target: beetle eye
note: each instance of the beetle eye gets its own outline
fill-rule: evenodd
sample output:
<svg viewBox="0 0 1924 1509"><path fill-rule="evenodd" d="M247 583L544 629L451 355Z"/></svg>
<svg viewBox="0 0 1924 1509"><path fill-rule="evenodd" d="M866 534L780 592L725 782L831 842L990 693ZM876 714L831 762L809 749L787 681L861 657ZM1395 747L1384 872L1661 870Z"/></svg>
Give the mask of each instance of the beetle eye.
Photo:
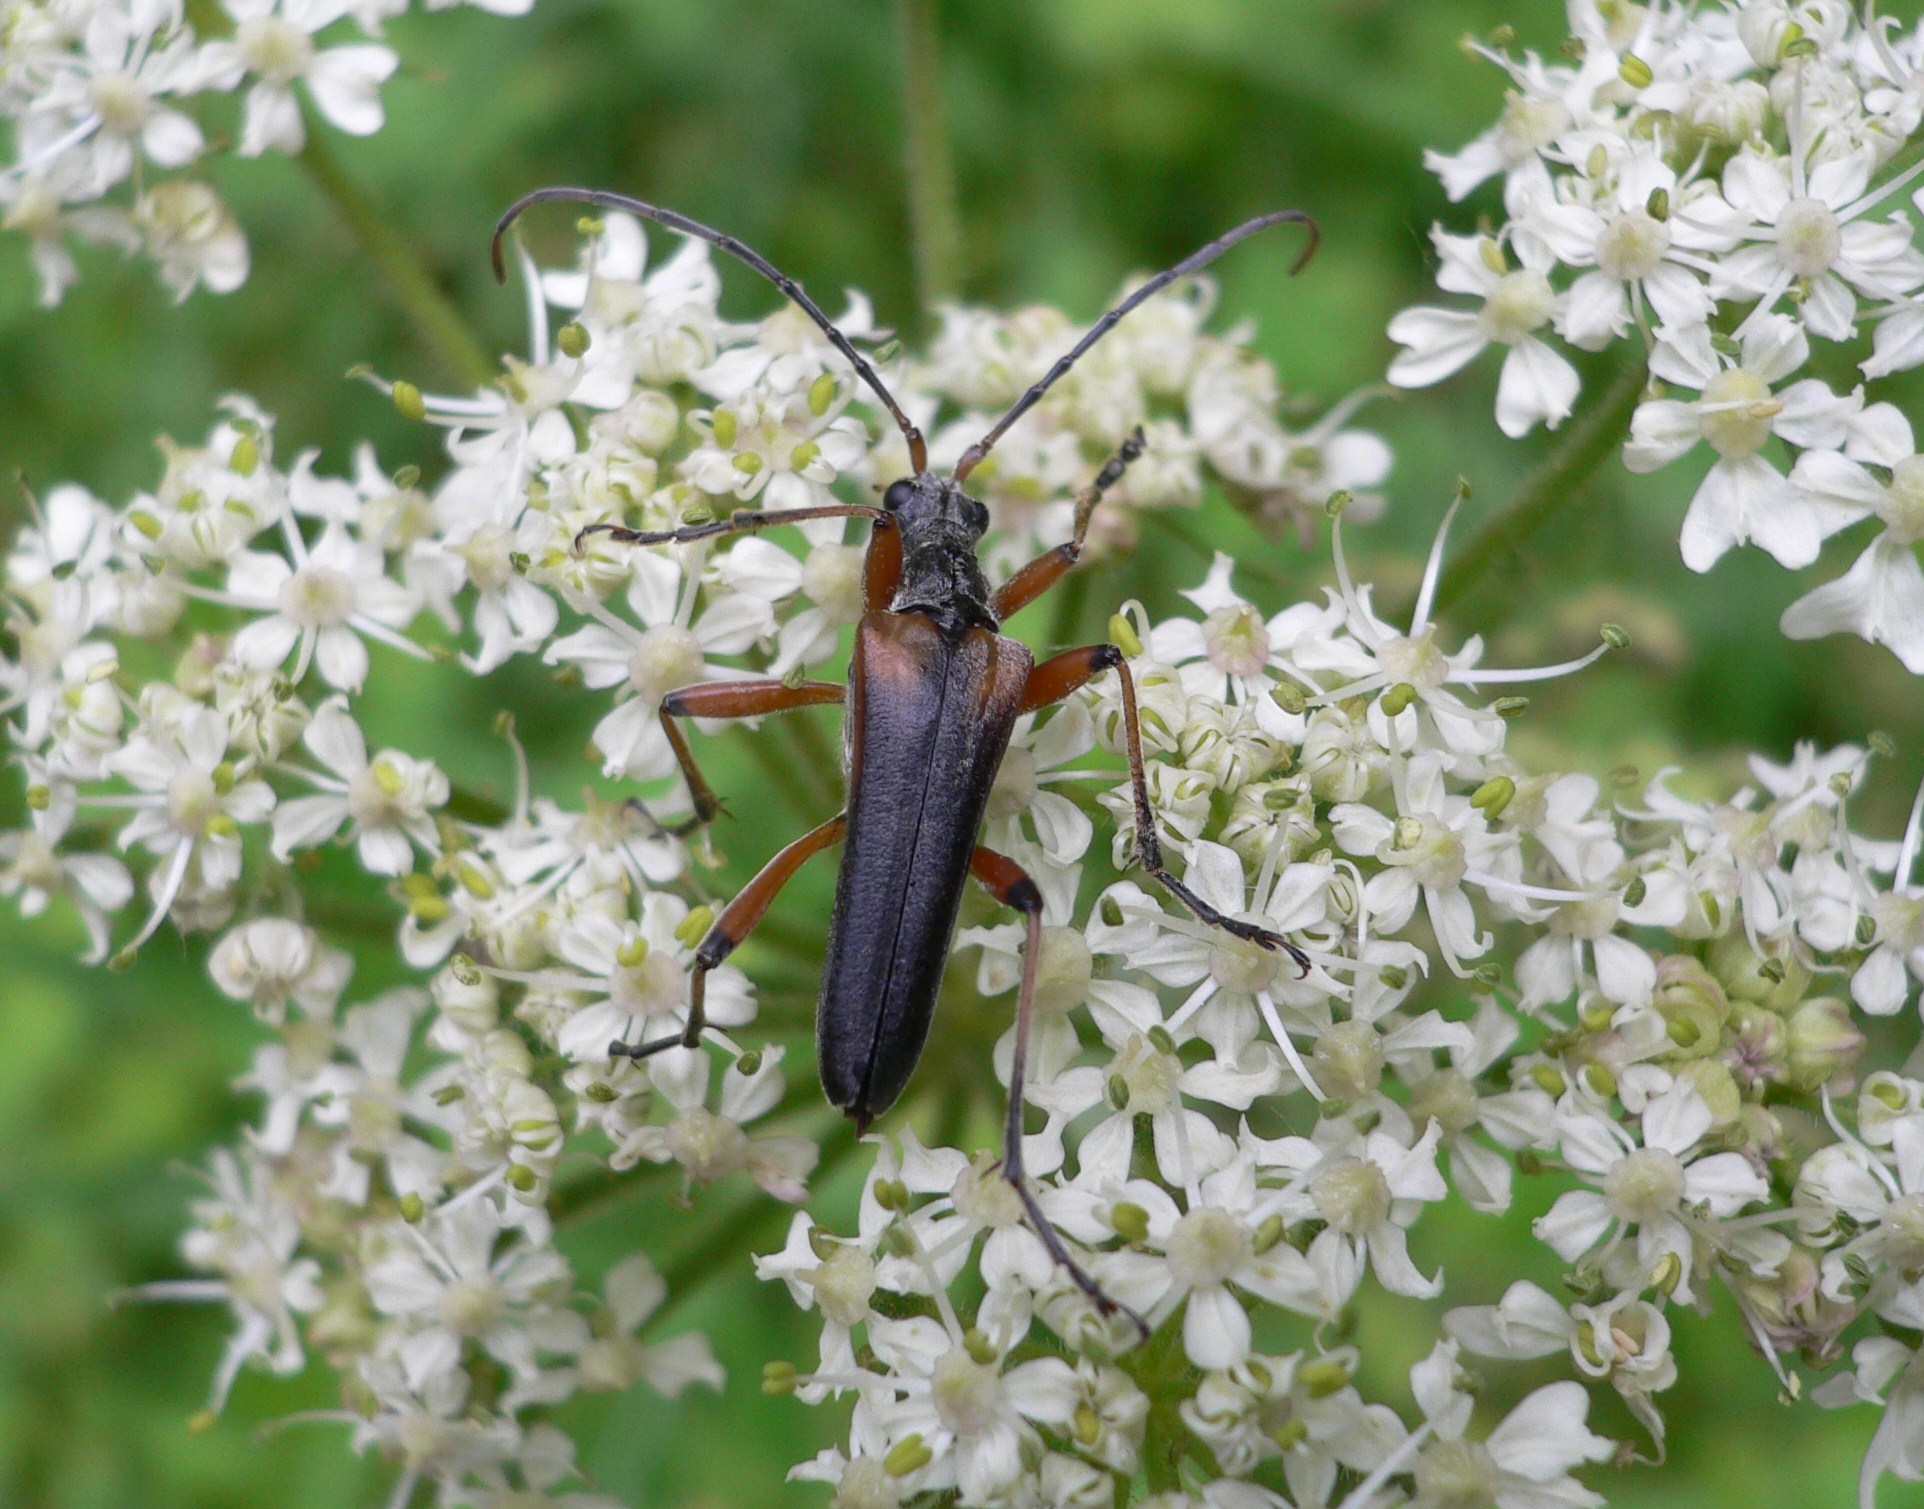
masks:
<svg viewBox="0 0 1924 1509"><path fill-rule="evenodd" d="M975 531L979 535L987 531L989 523L989 513L985 505L978 500L970 499L971 510L970 515L972 525Z"/></svg>
<svg viewBox="0 0 1924 1509"><path fill-rule="evenodd" d="M891 484L884 493L883 506L891 512L898 512L905 507L913 495L913 484L907 479L901 479Z"/></svg>

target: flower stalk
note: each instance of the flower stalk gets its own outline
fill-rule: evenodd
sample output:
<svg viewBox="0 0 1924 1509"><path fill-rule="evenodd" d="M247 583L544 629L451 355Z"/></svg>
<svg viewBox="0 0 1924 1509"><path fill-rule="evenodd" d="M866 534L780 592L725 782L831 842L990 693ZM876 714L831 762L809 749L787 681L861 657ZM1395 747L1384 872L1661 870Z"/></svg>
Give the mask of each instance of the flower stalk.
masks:
<svg viewBox="0 0 1924 1509"><path fill-rule="evenodd" d="M946 124L936 0L897 0L903 64L904 143L911 239L918 305L924 315L958 294L962 280L962 243L952 156Z"/></svg>
<svg viewBox="0 0 1924 1509"><path fill-rule="evenodd" d="M1459 601L1498 563L1514 557L1535 535L1582 495L1585 487L1603 463L1618 450L1630 432L1631 419L1648 383L1648 368L1641 358L1628 362L1573 424L1568 434L1535 473L1528 478L1440 578L1434 605L1439 613Z"/></svg>
<svg viewBox="0 0 1924 1509"><path fill-rule="evenodd" d="M415 251L343 166L325 135L311 126L298 160L371 261L419 339L449 373L465 385L484 385L498 371L453 303L444 294Z"/></svg>

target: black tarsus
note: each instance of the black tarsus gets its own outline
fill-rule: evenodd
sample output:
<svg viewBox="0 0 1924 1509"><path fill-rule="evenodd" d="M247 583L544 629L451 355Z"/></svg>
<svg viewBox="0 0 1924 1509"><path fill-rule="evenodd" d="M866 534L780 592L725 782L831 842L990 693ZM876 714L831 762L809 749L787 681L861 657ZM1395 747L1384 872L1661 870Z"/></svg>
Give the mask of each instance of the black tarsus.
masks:
<svg viewBox="0 0 1924 1509"><path fill-rule="evenodd" d="M1025 392L980 441L970 446L957 462L953 474L956 481L963 481L1007 430L1045 394L1072 366L1125 316L1169 284L1203 269L1239 242L1271 226L1282 223L1302 224L1309 231L1309 244L1290 269L1292 277L1311 259L1320 243L1320 228L1308 213L1292 209L1273 212L1242 223L1163 272L1153 276L1102 317L1067 354L1055 363L1043 378Z"/></svg>
<svg viewBox="0 0 1924 1509"><path fill-rule="evenodd" d="M1140 733L1140 717L1133 677L1122 649L1112 644L1097 646L1096 666L1116 672L1121 682L1125 743L1131 776L1137 828L1135 845L1138 864L1202 922L1270 951L1282 948L1298 966L1301 978L1308 978L1313 963L1303 949L1281 934L1260 925L1227 916L1199 896L1165 867L1161 844L1155 828L1155 811L1150 799Z"/></svg>
<svg viewBox="0 0 1924 1509"><path fill-rule="evenodd" d="M799 306L852 365L857 374L874 391L897 424L908 444L912 469L917 475L927 470L927 443L872 367L798 283L740 240L678 213L620 193L569 186L555 186L535 190L516 200L498 220L491 243L491 259L497 280L505 282L506 272L502 249L503 236L516 219L530 207L543 203L565 201L630 212L680 233L703 240L759 273Z"/></svg>

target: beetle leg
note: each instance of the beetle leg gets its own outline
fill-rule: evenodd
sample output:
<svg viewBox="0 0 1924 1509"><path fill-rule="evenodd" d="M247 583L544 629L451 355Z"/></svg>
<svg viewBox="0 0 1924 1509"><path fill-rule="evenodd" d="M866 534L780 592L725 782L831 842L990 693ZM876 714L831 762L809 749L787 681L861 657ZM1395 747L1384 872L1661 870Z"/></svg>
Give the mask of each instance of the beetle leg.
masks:
<svg viewBox="0 0 1924 1509"><path fill-rule="evenodd" d="M1227 916L1206 902L1165 869L1154 810L1150 800L1140 734L1140 721L1133 678L1121 649L1109 643L1064 652L1033 668L1019 711L1026 712L1060 701L1108 669L1120 676L1127 754L1133 789L1136 820L1137 862L1200 920L1267 949L1283 948L1307 977L1312 965L1302 949L1275 931Z"/></svg>
<svg viewBox="0 0 1924 1509"><path fill-rule="evenodd" d="M992 611L1003 621L1040 596L1078 563L1092 513L1106 491L1118 482L1129 465L1140 456L1145 444L1144 430L1138 425L1077 498L1073 532L1071 540L1043 554L1017 571L995 594Z"/></svg>
<svg viewBox="0 0 1924 1509"><path fill-rule="evenodd" d="M901 533L893 516L885 516L874 520L864 563L864 607L871 610L885 610L890 607L900 583L903 565L903 555Z"/></svg>
<svg viewBox="0 0 1924 1509"><path fill-rule="evenodd" d="M705 1024L704 1005L706 975L720 965L759 923L777 894L809 858L841 840L846 832L846 812L806 833L779 851L719 914L697 948L691 982L688 1021L683 1031L636 1044L613 1042L608 1056L641 1059L675 1046L696 1047Z"/></svg>
<svg viewBox="0 0 1924 1509"><path fill-rule="evenodd" d="M846 689L839 683L804 682L794 687L778 680L753 681L698 683L667 693L659 708L660 721L689 789L694 808L694 816L666 830L678 836L687 836L712 820L722 805L696 764L676 717L744 718L814 706L841 703Z"/></svg>
<svg viewBox="0 0 1924 1509"><path fill-rule="evenodd" d="M981 845L973 850L969 871L999 903L1024 913L1027 931L1017 1009L1002 1171L1019 1198L1032 1227L1048 1253L1104 1314L1125 1314L1147 1340L1149 1325L1132 1309L1111 1298L1071 1253L1040 1207L1026 1177L1023 1164L1024 1088L1028 1043L1033 1015L1036 978L1042 940L1042 898L1032 879L1013 860Z"/></svg>
<svg viewBox="0 0 1924 1509"><path fill-rule="evenodd" d="M577 533L574 544L577 553L585 549L585 542L591 534L604 534L614 543L646 545L695 542L737 532L754 531L825 518L862 517L878 520L889 518L885 510L873 505L838 504L804 509L764 511L740 510L722 519L665 531L643 531L610 522L590 524Z"/></svg>

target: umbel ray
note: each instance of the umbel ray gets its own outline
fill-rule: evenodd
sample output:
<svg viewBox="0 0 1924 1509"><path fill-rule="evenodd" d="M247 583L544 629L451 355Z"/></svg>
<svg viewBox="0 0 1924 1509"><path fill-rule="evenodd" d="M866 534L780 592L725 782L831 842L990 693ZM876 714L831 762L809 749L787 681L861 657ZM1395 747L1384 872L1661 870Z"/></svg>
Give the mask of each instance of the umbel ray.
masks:
<svg viewBox="0 0 1924 1509"><path fill-rule="evenodd" d="M1123 651L1108 642L1066 651L1036 664L1026 646L999 633L1001 623L1046 592L1077 563L1095 506L1142 451L1138 428L1077 497L1072 537L990 589L975 553L990 516L963 485L1001 436L1125 316L1169 284L1203 269L1235 244L1272 225L1301 224L1311 237L1293 272L1315 252L1318 227L1300 210L1283 210L1248 220L1138 287L1106 314L941 477L929 470L926 441L867 360L796 283L742 242L670 210L612 192L553 186L532 192L508 207L491 246L496 275L503 276L502 236L518 217L536 203L568 201L621 210L709 243L763 275L804 311L870 388L904 434L914 474L889 484L880 503L752 512L665 532L598 523L583 531L637 546L683 543L821 518L860 517L871 521L864 594L847 684L750 680L693 684L667 694L660 719L691 794L694 812L684 832L710 821L720 808L675 719L749 718L829 703L845 706L846 809L782 849L715 919L696 951L685 1030L650 1041L611 1044L610 1053L638 1059L701 1040L705 977L741 943L803 862L839 841L844 844L816 1014L819 1069L826 1097L864 1129L897 1100L924 1049L967 876L1027 922L1001 1164L1041 1242L1105 1314L1121 1310L1074 1257L1042 1212L1023 1171L1024 1075L1042 930L1041 892L1013 860L976 843L990 791L1019 715L1059 702L1106 671L1119 676L1139 865L1202 921L1310 968L1303 950L1273 930L1221 914L1166 870L1145 775L1135 688Z"/></svg>

